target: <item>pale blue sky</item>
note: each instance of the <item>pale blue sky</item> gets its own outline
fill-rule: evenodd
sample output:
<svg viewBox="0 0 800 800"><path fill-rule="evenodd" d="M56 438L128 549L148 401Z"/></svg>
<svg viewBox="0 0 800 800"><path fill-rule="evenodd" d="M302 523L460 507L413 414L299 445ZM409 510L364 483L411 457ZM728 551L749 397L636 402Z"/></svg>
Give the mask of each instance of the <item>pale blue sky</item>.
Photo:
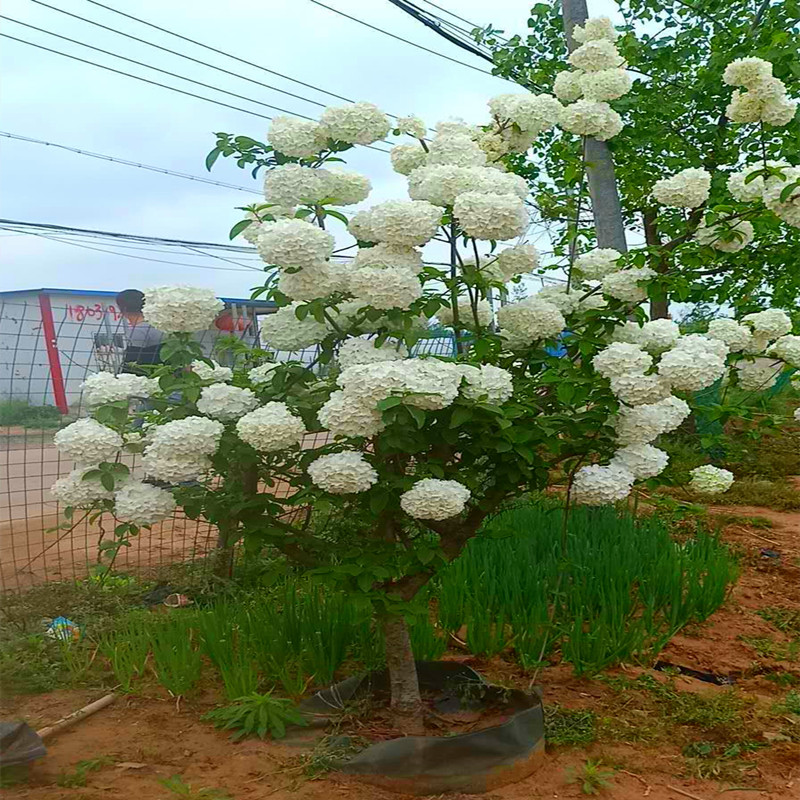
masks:
<svg viewBox="0 0 800 800"><path fill-rule="evenodd" d="M109 5L267 67L354 99L372 101L389 113L420 115L429 125L454 115L472 122L484 122L486 98L515 88L511 84L415 49L302 0L231 0L224 4L179 0L105 0ZM212 131L222 130L264 137L268 121L173 93L5 39L0 44L0 65L5 79L1 130L197 175L206 175L202 160L213 145ZM245 193L196 183L0 137L3 187L0 214L3 218L181 239L226 242L228 228L239 216L233 207L250 201ZM227 296L245 296L259 275L172 266L101 253L35 237L0 233L0 290L45 286L107 290L169 282L208 286ZM2 14L308 116L318 116L319 107L213 71L102 30L26 0L4 0ZM339 104L331 98L197 48L81 0L47 0L61 8L324 103ZM441 39L384 0L332 0L327 4L431 48L485 69L490 65ZM2 20L2 32L269 115L279 113L170 78ZM470 20L524 35L530 3L518 0L436 0ZM358 148L348 159L351 167L371 176L374 188L370 202L405 196L405 180L391 171L386 154ZM258 188L248 175L229 163L220 163L209 177ZM208 258L128 251L134 254L221 267L231 266ZM613 14L615 3L590 0L590 14Z"/></svg>

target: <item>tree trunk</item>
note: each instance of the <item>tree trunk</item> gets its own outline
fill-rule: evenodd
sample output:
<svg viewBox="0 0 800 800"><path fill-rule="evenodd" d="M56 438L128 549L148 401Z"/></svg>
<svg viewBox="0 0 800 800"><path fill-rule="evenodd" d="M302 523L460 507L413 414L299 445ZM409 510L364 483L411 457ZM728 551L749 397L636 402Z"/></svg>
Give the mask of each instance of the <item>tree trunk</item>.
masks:
<svg viewBox="0 0 800 800"><path fill-rule="evenodd" d="M403 616L385 615L382 619L385 641L387 667L389 672L391 692L391 706L397 727L407 735L420 735L424 733L423 727L422 704L416 667L407 624Z"/></svg>
<svg viewBox="0 0 800 800"><path fill-rule="evenodd" d="M612 156L607 143L587 137L586 142L585 157L587 174L598 245L603 248L613 248L623 253L627 251L626 238ZM575 25L582 25L588 17L586 0L562 0L562 13L568 48L571 53L579 44L572 38L572 31Z"/></svg>
<svg viewBox="0 0 800 800"><path fill-rule="evenodd" d="M221 525L218 530L218 536L217 543L213 558L213 574L217 577L223 579L231 579L233 571L233 563L234 549L230 541L229 531Z"/></svg>
<svg viewBox="0 0 800 800"><path fill-rule="evenodd" d="M662 244L658 230L656 212L652 209L646 209L642 212L645 237L648 247L655 248L661 248ZM669 318L669 297L665 292L662 296L651 296L650 303L650 320ZM662 273L667 271L668 263L662 254L657 256L654 265L657 272Z"/></svg>

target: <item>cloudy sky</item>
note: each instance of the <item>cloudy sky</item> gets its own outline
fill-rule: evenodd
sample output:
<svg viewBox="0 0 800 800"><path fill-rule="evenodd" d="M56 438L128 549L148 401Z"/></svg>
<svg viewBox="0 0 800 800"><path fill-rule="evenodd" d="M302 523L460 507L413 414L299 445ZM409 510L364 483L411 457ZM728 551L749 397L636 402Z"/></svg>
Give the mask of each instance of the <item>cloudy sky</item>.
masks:
<svg viewBox="0 0 800 800"><path fill-rule="evenodd" d="M458 116L475 123L485 121L485 99L512 87L504 81L411 47L304 0L231 0L223 4L181 0L103 0L107 5L317 87L352 99L372 101L391 114L417 114L429 123ZM4 38L0 55L5 84L1 131L256 189L259 185L231 163L219 162L209 177L202 162L214 143L213 131L236 132L263 139L269 122L263 118L182 95ZM0 218L202 242L227 242L227 231L240 214L234 209L257 195L182 179L3 137ZM242 101L2 19L3 33L265 115L279 114L260 102L314 118L324 105L341 103L319 92L219 56L83 0L47 0L51 5L308 98L297 99L135 42L30 0L4 0L2 13L7 17L245 96ZM259 281L258 260L247 255L220 254L242 262L235 264L184 250L164 248L165 252L114 247L93 239L70 239L70 243L0 230L0 290L46 287L114 290L171 281L213 287L221 296L246 296ZM438 37L385 0L326 0L326 4L381 28L484 70L490 65ZM436 0L476 24L491 23L509 33L525 33L528 4L519 0ZM387 154L360 148L347 155L351 167L371 176L374 188L370 203L405 195L405 180L391 171ZM615 14L611 0L589 0L590 15Z"/></svg>

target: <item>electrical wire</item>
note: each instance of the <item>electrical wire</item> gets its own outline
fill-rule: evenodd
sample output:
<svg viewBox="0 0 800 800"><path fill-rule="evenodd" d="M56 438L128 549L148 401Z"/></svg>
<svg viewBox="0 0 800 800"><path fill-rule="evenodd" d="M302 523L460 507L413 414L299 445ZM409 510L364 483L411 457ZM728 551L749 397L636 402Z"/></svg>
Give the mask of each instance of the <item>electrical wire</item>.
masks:
<svg viewBox="0 0 800 800"><path fill-rule="evenodd" d="M68 151L73 153L103 160L127 166L135 167L171 176L254 194L260 195L262 193L257 190L193 175L183 173L161 167L157 167L85 150L47 141L3 131L0 131L0 136L15 140L47 146Z"/></svg>

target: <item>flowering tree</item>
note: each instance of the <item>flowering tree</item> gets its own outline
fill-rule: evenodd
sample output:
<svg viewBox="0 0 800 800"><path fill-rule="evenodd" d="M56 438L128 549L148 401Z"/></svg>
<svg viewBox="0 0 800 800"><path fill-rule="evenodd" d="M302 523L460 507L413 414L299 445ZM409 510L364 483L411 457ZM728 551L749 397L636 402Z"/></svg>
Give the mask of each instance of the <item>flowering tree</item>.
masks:
<svg viewBox="0 0 800 800"><path fill-rule="evenodd" d="M176 506L217 526L227 544L241 539L246 553L271 545L294 563L372 601L384 629L394 711L413 729L420 723L420 695L405 619L418 592L444 564L456 558L486 519L506 502L566 476L567 503L609 504L662 473L669 457L652 443L688 417L693 394L721 378L752 389L768 381L754 355L771 353L770 375L800 361L800 341L786 312L773 308L713 324L706 335L683 335L669 319L647 320L642 306L656 271L641 265L640 255L598 248L577 255L567 281L517 302L505 302L508 286L545 269L535 248L523 240L529 224L528 183L513 170L536 139L557 127L566 135L612 138L623 128L620 116L608 103L630 87L609 21L595 18L574 34L583 43L570 58L581 74L562 80L578 81L583 96L566 105L550 94L510 93L491 99L486 125L440 122L429 139L424 123L410 116L393 123L368 102L326 109L318 123L278 117L268 132L269 145L220 133L215 155L236 155L241 163L265 168L265 202L247 208L247 218L236 226L280 277L266 290L280 308L262 324L263 345L275 352L317 347L314 363L267 361L263 351L232 347L230 368L202 357L189 333L208 327L221 306L209 291L166 286L146 291L145 319L170 334L161 352L165 362L148 377L96 375L84 387L94 415L57 433L56 446L82 465L52 489L67 506L110 510L118 519L118 543L171 513ZM387 201L348 216L340 209L366 200L371 187L367 177L328 166L350 147L382 140L391 130L412 140L392 148L392 165L408 179L409 199ZM662 182L656 192L661 203L696 207L708 194L708 180L691 170ZM777 199L776 213L794 204L795 172L752 165L751 171ZM450 358L413 355L434 320L451 329L456 346ZM708 464L694 471L694 488L709 493L727 490L734 476ZM333 258L335 241L328 225L344 223L359 247L347 264ZM729 66L725 78L748 86L770 66L753 60ZM120 459L121 448L143 450L143 471L167 488L133 478ZM425 263L420 247L447 253L446 265ZM148 398L147 410L128 413L131 398Z"/></svg>

